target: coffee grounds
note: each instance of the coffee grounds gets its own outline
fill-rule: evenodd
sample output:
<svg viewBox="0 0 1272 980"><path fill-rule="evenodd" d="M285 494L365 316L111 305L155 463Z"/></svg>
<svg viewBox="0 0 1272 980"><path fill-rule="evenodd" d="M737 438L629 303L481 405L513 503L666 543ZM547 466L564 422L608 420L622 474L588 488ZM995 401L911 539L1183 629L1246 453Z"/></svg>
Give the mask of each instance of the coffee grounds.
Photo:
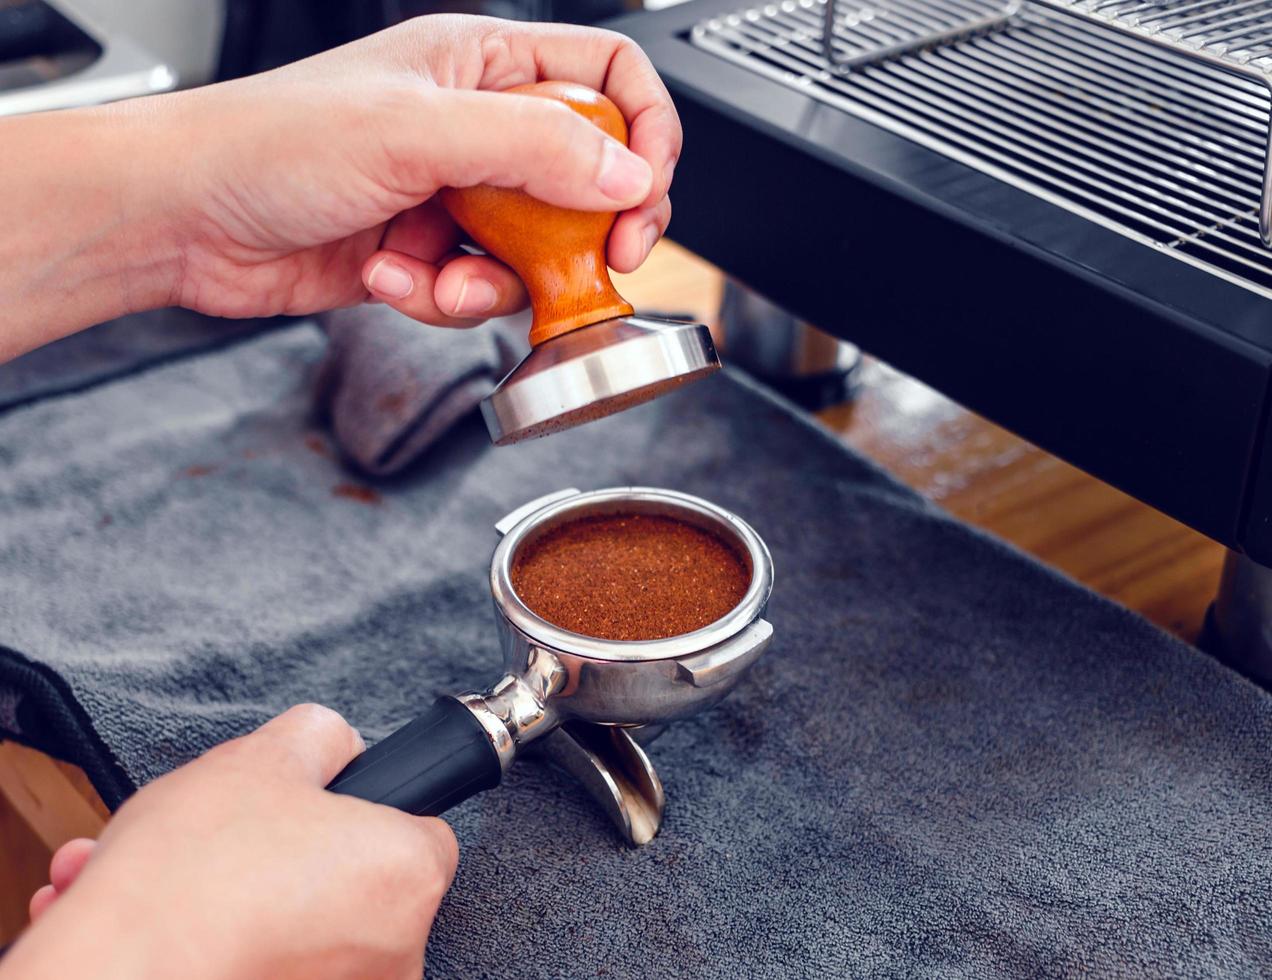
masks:
<svg viewBox="0 0 1272 980"><path fill-rule="evenodd" d="M622 514L580 518L552 529L516 554L512 569L512 584L520 599L541 618L570 631L604 639L628 641L658 639L691 632L719 620L739 603L751 582L747 567L733 548L708 531L676 519L657 515Z"/></svg>

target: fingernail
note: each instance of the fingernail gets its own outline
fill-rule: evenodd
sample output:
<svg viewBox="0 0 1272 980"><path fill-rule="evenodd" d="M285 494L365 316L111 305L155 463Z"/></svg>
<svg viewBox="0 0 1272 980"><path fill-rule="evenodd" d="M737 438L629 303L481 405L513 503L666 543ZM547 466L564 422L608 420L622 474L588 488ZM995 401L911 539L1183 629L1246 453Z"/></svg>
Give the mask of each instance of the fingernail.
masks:
<svg viewBox="0 0 1272 980"><path fill-rule="evenodd" d="M371 291L389 299L402 299L410 295L414 286L412 277L406 269L389 259L383 259L372 268L366 284Z"/></svg>
<svg viewBox="0 0 1272 980"><path fill-rule="evenodd" d="M358 729L351 726L353 734L356 740L356 747L359 754L366 751L367 746L364 738Z"/></svg>
<svg viewBox="0 0 1272 980"><path fill-rule="evenodd" d="M468 276L462 281L453 312L459 316L475 316L486 312L493 308L498 298L497 290L489 281L476 277Z"/></svg>
<svg viewBox="0 0 1272 980"><path fill-rule="evenodd" d="M665 164L663 173L664 183L667 188L671 186L677 161L672 159Z"/></svg>
<svg viewBox="0 0 1272 980"><path fill-rule="evenodd" d="M643 197L648 191L651 179L650 167L643 159L628 151L615 141L607 139L603 146L600 168L596 183L601 192L614 201L626 203Z"/></svg>
<svg viewBox="0 0 1272 980"><path fill-rule="evenodd" d="M643 236L646 256L650 253L657 242L659 237L659 231L655 224L647 224L643 231Z"/></svg>

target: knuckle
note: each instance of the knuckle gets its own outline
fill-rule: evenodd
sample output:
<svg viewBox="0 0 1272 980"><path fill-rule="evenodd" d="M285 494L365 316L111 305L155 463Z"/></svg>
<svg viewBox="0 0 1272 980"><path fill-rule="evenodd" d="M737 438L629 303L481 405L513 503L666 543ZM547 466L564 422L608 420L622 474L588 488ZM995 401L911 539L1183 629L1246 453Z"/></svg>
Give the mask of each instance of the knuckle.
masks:
<svg viewBox="0 0 1272 980"><path fill-rule="evenodd" d="M491 27L480 37L479 46L481 61L491 82L491 87L497 89L508 87L509 82L515 75L518 60L513 47L513 42L504 29Z"/></svg>
<svg viewBox="0 0 1272 980"><path fill-rule="evenodd" d="M214 764L235 764L253 756L255 740L252 736L256 733L237 737L214 746L205 753L202 758Z"/></svg>
<svg viewBox="0 0 1272 980"><path fill-rule="evenodd" d="M667 123L671 130L673 139L673 147L677 157L683 146L683 130L681 121L674 101L668 96L660 102L661 108Z"/></svg>
<svg viewBox="0 0 1272 980"><path fill-rule="evenodd" d="M457 854L457 845L448 827L445 836L421 824L421 819L394 813L391 832L380 835L379 860L375 875L375 890L395 895L412 896L422 909L434 908L449 885L454 867L450 856Z"/></svg>
<svg viewBox="0 0 1272 980"><path fill-rule="evenodd" d="M144 788L157 787L162 793L170 782L184 781L197 771L203 779L213 778L218 779L230 778L253 769L258 766L262 757L272 757L276 752L277 739L258 729L214 746L188 764L172 771Z"/></svg>
<svg viewBox="0 0 1272 980"><path fill-rule="evenodd" d="M634 55L641 60L648 60L642 48L629 37L618 32L604 28L591 28L592 39L595 44L612 52L612 56L616 58L621 55Z"/></svg>
<svg viewBox="0 0 1272 980"><path fill-rule="evenodd" d="M442 877L448 878L453 862L452 857L457 859L458 847L454 835L448 826L439 820L424 821L414 820L413 851L417 864L430 879Z"/></svg>
<svg viewBox="0 0 1272 980"><path fill-rule="evenodd" d="M536 168L548 182L557 183L569 180L584 148L581 144L588 134L584 127L595 128L566 105L551 100L527 98L526 102L535 103L526 107L527 112L533 113L533 129L541 137L533 142Z"/></svg>
<svg viewBox="0 0 1272 980"><path fill-rule="evenodd" d="M375 112L362 112L359 119L351 121L347 131L372 130L374 138L369 142L376 148L376 160L367 166L378 174L386 189L393 195L410 196L432 183L434 159L430 154L421 151L420 133L426 120L438 110L439 96L436 90L424 85L403 83L384 85L376 92Z"/></svg>
<svg viewBox="0 0 1272 980"><path fill-rule="evenodd" d="M408 847L410 867L414 870L415 886L420 892L423 899L436 904L449 885L458 856L458 845L452 831L444 822L434 819L421 820L415 817L412 821L412 832Z"/></svg>
<svg viewBox="0 0 1272 980"><path fill-rule="evenodd" d="M451 826L439 818L424 818L422 822L426 832L429 836L437 856L444 870L449 872L457 865L459 857L459 846L457 838Z"/></svg>
<svg viewBox="0 0 1272 980"><path fill-rule="evenodd" d="M302 751L302 744L328 747L332 750L357 741L353 728L340 713L329 707L315 703L302 703L294 706L284 713L290 734L286 741L291 752Z"/></svg>
<svg viewBox="0 0 1272 980"><path fill-rule="evenodd" d="M349 727L343 716L332 708L316 703L308 702L295 705L286 712L300 722L319 728L340 731Z"/></svg>
<svg viewBox="0 0 1272 980"><path fill-rule="evenodd" d="M534 99L530 101L531 97L527 97L527 109L533 112L538 126L553 143L572 143L577 136L577 128L576 123L581 117L565 104L554 100L546 99ZM541 144L543 152L550 153L557 147Z"/></svg>

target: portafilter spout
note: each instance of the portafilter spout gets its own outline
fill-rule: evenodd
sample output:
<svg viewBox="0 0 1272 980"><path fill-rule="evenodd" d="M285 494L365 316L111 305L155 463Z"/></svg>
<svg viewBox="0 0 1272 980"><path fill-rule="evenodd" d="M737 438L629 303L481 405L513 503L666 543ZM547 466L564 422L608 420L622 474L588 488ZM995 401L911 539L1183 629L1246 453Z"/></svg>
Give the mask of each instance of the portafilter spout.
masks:
<svg viewBox="0 0 1272 980"><path fill-rule="evenodd" d="M530 744L541 746L550 759L581 780L630 843L644 844L658 831L663 809L663 789L640 743L666 723L697 713L722 699L766 649L774 631L763 615L772 586L772 560L756 532L734 514L698 497L657 488L625 487L583 493L570 489L533 501L504 518L496 526L502 538L492 557L490 578L506 673L487 691L440 698L421 716L354 759L327 788L418 814L437 815L478 792L496 785L518 754ZM696 631L662 639L638 641L607 640L571 632L542 619L520 600L512 584L512 564L521 546L571 521L616 513L666 516L708 530L732 547L751 572L742 600L720 619Z"/></svg>
<svg viewBox="0 0 1272 980"><path fill-rule="evenodd" d="M617 293L610 279L605 258L606 241L617 216L613 213L575 211L549 205L520 191L483 185L464 189L446 188L438 195L443 206L477 245L515 270L527 287L532 305L531 351L482 403L482 412L494 444L502 445L545 435L629 408L717 370L720 365L709 330L702 324L634 316L632 306ZM607 97L585 86L558 81L513 87L509 92L559 100L617 140L627 143L627 126L621 112Z"/></svg>

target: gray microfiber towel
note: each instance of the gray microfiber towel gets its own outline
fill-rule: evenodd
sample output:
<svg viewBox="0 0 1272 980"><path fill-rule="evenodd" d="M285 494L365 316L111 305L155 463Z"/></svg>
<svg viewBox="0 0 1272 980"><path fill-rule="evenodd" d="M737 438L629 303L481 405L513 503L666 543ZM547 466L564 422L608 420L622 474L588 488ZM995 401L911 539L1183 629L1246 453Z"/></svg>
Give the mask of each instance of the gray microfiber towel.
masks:
<svg viewBox="0 0 1272 980"><path fill-rule="evenodd" d="M125 375L198 350L209 350L289 321L252 319L232 320L208 317L183 309L175 308L125 316L50 344L0 366L0 411L21 403L73 391Z"/></svg>
<svg viewBox="0 0 1272 980"><path fill-rule="evenodd" d="M318 385L320 404L329 417L332 431L346 455L367 473L383 476L400 471L473 410L528 349L529 315L493 320L480 329L446 331L442 336L386 306L369 304L329 313L320 320L329 337L328 353Z"/></svg>
<svg viewBox="0 0 1272 980"><path fill-rule="evenodd" d="M125 792L302 699L330 703L375 740L420 711L439 693L482 688L501 671L486 579L495 521L518 504L562 486L661 485L705 496L747 518L766 539L776 559L772 648L722 706L672 728L650 747L669 799L663 832L640 850L622 845L598 810L570 778L532 759L517 763L500 786L449 813L462 845L461 867L429 943L429 975L440 978L979 976L1251 976L1272 974L1272 697L1198 652L919 500L803 418L736 376L719 376L613 418L520 446L494 450L471 412L411 468L374 484L343 469L311 415L311 388L325 349L320 330L299 324L72 394L29 403L0 416L0 637L13 698L35 697L45 738L81 724L87 761L113 767Z"/></svg>

